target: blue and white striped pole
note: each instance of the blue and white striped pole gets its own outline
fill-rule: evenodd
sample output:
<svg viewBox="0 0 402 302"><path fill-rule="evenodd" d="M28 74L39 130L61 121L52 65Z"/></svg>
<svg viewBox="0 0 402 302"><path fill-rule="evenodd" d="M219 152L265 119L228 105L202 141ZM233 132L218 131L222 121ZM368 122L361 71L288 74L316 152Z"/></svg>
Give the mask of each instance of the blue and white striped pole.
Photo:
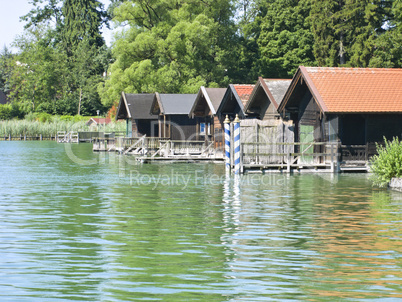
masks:
<svg viewBox="0 0 402 302"><path fill-rule="evenodd" d="M235 174L239 174L240 172L240 121L238 116L237 113L234 122L234 172Z"/></svg>
<svg viewBox="0 0 402 302"><path fill-rule="evenodd" d="M226 118L224 121L225 140L225 166L227 171L230 171L231 167L230 156L230 121L227 115L226 114Z"/></svg>

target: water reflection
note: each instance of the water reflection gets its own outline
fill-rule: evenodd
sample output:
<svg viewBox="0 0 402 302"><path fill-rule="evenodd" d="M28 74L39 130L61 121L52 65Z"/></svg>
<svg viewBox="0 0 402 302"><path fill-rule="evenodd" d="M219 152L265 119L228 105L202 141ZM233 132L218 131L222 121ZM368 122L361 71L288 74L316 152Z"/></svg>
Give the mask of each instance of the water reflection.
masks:
<svg viewBox="0 0 402 302"><path fill-rule="evenodd" d="M114 154L93 154L88 144L71 146L75 155L84 160L97 160L98 165L78 165L67 156L62 145L46 142L23 142L19 143L0 143L1 180L0 200L0 299L8 301L55 301L59 300L106 301L151 300L174 301L204 300L219 301L331 301L342 299L347 301L402 300L401 239L402 194L372 189L365 175L287 175L283 174L234 176L225 174L224 166L204 164L178 164L140 165L132 159Z"/></svg>

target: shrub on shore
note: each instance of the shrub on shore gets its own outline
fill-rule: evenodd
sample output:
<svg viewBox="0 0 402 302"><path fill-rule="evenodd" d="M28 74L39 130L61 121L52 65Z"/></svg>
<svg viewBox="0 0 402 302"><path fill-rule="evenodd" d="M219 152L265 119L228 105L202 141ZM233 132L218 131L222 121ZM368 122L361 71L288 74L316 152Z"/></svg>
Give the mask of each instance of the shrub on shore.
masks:
<svg viewBox="0 0 402 302"><path fill-rule="evenodd" d="M377 144L377 155L373 156L370 161L371 169L373 173L372 180L374 185L381 187L387 186L391 179L395 177L402 177L402 142L395 136L392 141L389 141L384 138L385 143L384 146Z"/></svg>

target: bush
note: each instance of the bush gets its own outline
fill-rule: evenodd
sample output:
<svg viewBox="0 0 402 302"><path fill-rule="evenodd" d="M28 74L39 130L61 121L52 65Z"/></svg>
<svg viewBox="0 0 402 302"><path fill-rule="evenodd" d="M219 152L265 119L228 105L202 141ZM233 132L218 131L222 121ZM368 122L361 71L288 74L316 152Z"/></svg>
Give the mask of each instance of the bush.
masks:
<svg viewBox="0 0 402 302"><path fill-rule="evenodd" d="M372 178L373 184L378 186L383 187L387 186L391 179L395 177L402 177L402 142L400 142L398 138L393 138L393 141L387 141L384 137L385 144L384 146L377 144L377 151L378 155L373 156L370 161L371 167L372 172L374 173Z"/></svg>
<svg viewBox="0 0 402 302"><path fill-rule="evenodd" d="M10 104L0 104L0 120L8 120L12 118L12 108Z"/></svg>
<svg viewBox="0 0 402 302"><path fill-rule="evenodd" d="M43 123L47 122L51 122L52 120L52 115L49 114L44 112L43 112L36 114L36 120Z"/></svg>

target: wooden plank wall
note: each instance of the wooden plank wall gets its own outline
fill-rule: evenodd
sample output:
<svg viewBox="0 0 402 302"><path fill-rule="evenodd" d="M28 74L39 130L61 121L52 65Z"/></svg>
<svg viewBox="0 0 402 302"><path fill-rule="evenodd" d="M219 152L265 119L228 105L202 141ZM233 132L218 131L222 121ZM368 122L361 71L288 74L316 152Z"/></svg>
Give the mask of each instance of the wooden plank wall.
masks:
<svg viewBox="0 0 402 302"><path fill-rule="evenodd" d="M243 145L243 153L247 153L252 155L243 155L243 163L268 164L276 164L286 162L286 158L282 155L278 154L289 153L294 153L294 146L290 145L284 145L283 143L294 143L294 128L292 123L276 119L268 120L247 119L241 121L241 143L259 143L255 145ZM281 143L281 145L277 145L274 143Z"/></svg>

